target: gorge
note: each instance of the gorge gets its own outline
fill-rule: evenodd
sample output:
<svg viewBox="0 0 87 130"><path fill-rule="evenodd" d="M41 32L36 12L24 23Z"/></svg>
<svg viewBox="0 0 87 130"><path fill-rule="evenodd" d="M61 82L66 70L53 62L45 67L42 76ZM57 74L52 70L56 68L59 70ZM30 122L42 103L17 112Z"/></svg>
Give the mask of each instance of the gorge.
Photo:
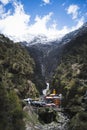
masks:
<svg viewBox="0 0 87 130"><path fill-rule="evenodd" d="M86 69L87 63L87 23L85 23L82 27L75 31L68 34L64 36L62 40L53 42L47 44L43 44L39 43L31 46L29 47L30 53L33 56L34 53L39 51L40 52L38 56L40 60L38 63L39 63L42 75L43 76L45 76L45 80L49 81L51 85L51 91L54 87L57 91L57 93L62 93L63 95L63 101L62 105L65 109L65 111L69 114L70 118L70 125L68 129L81 130L86 130L86 125L87 119L86 121L87 115L87 100L84 100L84 96L87 90L87 67ZM33 48L37 50L33 52L32 53ZM41 69L41 66L43 66L44 70Z"/></svg>
<svg viewBox="0 0 87 130"><path fill-rule="evenodd" d="M85 23L82 27L77 30L66 35L59 41L53 41L49 43L43 43L31 44L26 42L16 43L15 43L8 38L1 34L0 37L0 90L0 104L1 108L0 109L1 114L0 123L0 128L4 130L14 130L14 128L18 129L19 130L24 130L23 113L22 109L23 105L20 101L25 98L30 97L34 98L37 97L42 94L42 90L46 88L46 82L50 82L50 90L52 91L54 87L59 95L59 93L63 93L63 98L62 107L65 108L65 113L69 114L70 121L69 124L68 130L86 130L87 126L87 100L85 95L87 90L87 23Z"/></svg>

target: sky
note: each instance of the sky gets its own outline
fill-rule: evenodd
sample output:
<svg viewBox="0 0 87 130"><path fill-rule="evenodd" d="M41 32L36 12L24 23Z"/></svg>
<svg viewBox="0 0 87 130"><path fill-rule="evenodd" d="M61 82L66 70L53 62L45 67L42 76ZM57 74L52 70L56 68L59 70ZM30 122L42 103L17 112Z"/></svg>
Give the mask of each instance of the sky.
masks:
<svg viewBox="0 0 87 130"><path fill-rule="evenodd" d="M5 35L9 37L11 39L16 42L23 41L32 41L33 38L37 36L45 36L49 39L47 40L52 40L59 39L66 34L77 29L82 26L86 21L87 23L87 0L0 0L0 33Z"/></svg>

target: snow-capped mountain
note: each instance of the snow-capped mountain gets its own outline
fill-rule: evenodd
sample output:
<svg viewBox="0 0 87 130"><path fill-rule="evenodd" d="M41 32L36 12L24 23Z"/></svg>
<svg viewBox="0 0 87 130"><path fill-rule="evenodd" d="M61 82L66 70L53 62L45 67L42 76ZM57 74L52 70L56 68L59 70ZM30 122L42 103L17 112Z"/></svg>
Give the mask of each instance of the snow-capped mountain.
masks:
<svg viewBox="0 0 87 130"><path fill-rule="evenodd" d="M47 36L40 34L42 35L32 36L32 37L30 41L29 42L27 41L21 42L21 44L26 46L30 46L38 44L40 45L41 44L53 45L53 44L57 45L61 44L65 44L69 42L73 39L74 39L78 36L81 36L82 34L87 32L87 23L84 23L83 26L82 26L78 29L65 35L64 37L53 39L54 40L48 39L48 37Z"/></svg>
<svg viewBox="0 0 87 130"><path fill-rule="evenodd" d="M38 35L40 36L34 38L30 43L26 42L22 42L21 44L27 46L28 49L31 55L32 56L33 56L37 63L37 61L38 61L37 65L38 63L42 72L40 72L44 75L42 76L51 75L51 71L52 73L56 68L59 62L60 62L62 51L65 45L70 44L71 44L72 40L73 41L78 37L80 37L84 35L85 34L87 34L87 23L85 23L82 27L77 30L74 31L66 35L61 39L59 40L57 39L53 41L49 41L48 42L47 37L43 36Z"/></svg>
<svg viewBox="0 0 87 130"><path fill-rule="evenodd" d="M68 43L69 42L77 37L82 35L86 33L87 33L87 22L85 23L78 29L65 35L61 40L61 43L64 44Z"/></svg>
<svg viewBox="0 0 87 130"><path fill-rule="evenodd" d="M49 39L44 35L37 35L39 36L34 36L31 41L28 42L26 41L21 42L21 44L26 46L30 46L38 44L40 45L41 44L46 45L44 44L51 45L55 42L56 43L57 41L57 44L62 40L58 38L59 39L55 39L51 40Z"/></svg>

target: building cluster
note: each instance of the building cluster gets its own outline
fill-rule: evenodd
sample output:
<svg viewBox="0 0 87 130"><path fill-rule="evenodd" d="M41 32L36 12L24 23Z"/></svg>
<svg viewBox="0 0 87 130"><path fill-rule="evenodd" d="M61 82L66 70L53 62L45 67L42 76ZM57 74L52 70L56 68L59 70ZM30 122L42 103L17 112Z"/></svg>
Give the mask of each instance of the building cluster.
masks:
<svg viewBox="0 0 87 130"><path fill-rule="evenodd" d="M26 101L29 105L37 107L60 107L61 106L62 94L58 94L60 95L56 94L56 92L57 91L53 90L53 93L48 95L43 96L41 99L35 100L31 98L24 99L24 101Z"/></svg>

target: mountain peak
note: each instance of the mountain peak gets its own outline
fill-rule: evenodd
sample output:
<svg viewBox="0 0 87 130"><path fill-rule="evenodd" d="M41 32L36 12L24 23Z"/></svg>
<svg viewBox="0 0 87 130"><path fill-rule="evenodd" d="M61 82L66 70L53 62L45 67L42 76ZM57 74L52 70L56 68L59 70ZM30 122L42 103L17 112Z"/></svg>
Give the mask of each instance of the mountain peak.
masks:
<svg viewBox="0 0 87 130"><path fill-rule="evenodd" d="M27 41L22 42L23 45L30 46L38 44L40 45L41 44L45 44L49 45L58 44L60 43L65 44L71 41L71 40L76 38L77 37L82 35L82 34L87 32L87 22L85 23L78 29L69 33L64 36L60 38L59 37L55 39L48 38L46 35L42 34L36 35L37 36L32 35L31 39Z"/></svg>
<svg viewBox="0 0 87 130"><path fill-rule="evenodd" d="M83 27L87 27L87 23L86 21L83 25Z"/></svg>

